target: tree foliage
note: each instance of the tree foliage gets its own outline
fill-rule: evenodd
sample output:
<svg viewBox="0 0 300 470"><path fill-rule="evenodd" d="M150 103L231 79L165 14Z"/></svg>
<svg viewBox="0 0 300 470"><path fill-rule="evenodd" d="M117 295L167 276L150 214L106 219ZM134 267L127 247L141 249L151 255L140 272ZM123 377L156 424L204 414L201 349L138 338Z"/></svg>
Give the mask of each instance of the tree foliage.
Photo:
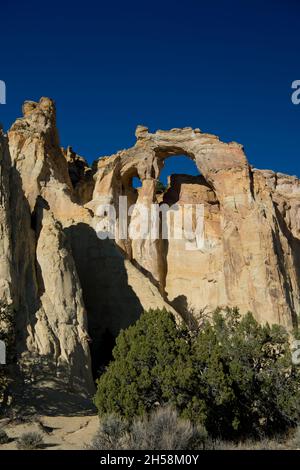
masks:
<svg viewBox="0 0 300 470"><path fill-rule="evenodd" d="M298 371L292 365L288 334L282 326L259 325L251 313L241 317L237 309L228 309L222 311L218 310L214 312L211 319L203 322L200 329L192 334L183 326L177 326L171 313L164 310L152 310L145 312L137 322L119 335L113 353L114 360L110 363L106 371L99 379L95 402L100 414L115 413L132 420L136 415L143 415L158 405L170 404L177 409L181 416L203 425L211 435L228 438L269 435L285 431L295 424L299 416L299 406L300 400Z"/></svg>
<svg viewBox="0 0 300 470"><path fill-rule="evenodd" d="M241 318L237 309L227 309L223 314L219 311L215 312L211 322L207 322L203 329L199 332L192 345L193 368L195 372L195 382L198 393L195 402L204 406L205 422L208 431L212 434L221 436L250 435L261 436L285 431L296 423L299 416L299 376L292 363L288 335L282 326L259 325L250 312ZM194 412L193 408L187 404L187 408L189 415Z"/></svg>
<svg viewBox="0 0 300 470"><path fill-rule="evenodd" d="M114 360L110 364L107 371L102 375L98 382L98 389L95 399L95 403L101 413L111 413L115 412L130 418L148 411L155 405L167 403L175 395L179 383L184 380L186 361L189 355L190 349L187 330L183 328L177 328L172 315L164 310L152 310L142 315L136 323L120 333L116 341L116 345L113 351ZM182 371L178 375L178 370Z"/></svg>

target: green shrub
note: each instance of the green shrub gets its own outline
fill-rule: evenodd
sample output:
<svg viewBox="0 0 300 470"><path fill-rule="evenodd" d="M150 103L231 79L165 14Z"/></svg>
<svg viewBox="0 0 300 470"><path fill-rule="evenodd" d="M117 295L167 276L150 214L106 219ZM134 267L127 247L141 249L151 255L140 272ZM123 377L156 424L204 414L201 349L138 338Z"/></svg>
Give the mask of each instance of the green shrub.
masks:
<svg viewBox="0 0 300 470"><path fill-rule="evenodd" d="M42 447L44 442L43 437L40 433L36 432L26 432L21 435L17 442L17 448L20 450L34 450L38 449Z"/></svg>
<svg viewBox="0 0 300 470"><path fill-rule="evenodd" d="M282 326L259 325L250 312L242 318L237 309L226 309L223 311L217 310L209 321L204 321L198 331L190 335L186 328L177 326L172 315L164 310L152 310L145 312L137 322L119 335L113 353L114 360L109 365L106 371L99 379L95 402L100 414L115 413L132 420L137 416L147 413L158 405L162 406L168 404L176 408L181 416L205 427L211 436L226 439L237 439L245 436L259 438L285 432L296 424L299 417L299 406L300 400L298 371L292 365L288 335Z"/></svg>
<svg viewBox="0 0 300 470"><path fill-rule="evenodd" d="M101 415L109 413L116 413L124 416L128 419L133 419L136 415L140 415L151 410L154 406L163 405L177 399L181 401L180 392L181 384L185 382L192 371L188 369L187 365L190 349L188 334L187 330L183 328L177 328L173 315L165 310L151 310L142 315L136 324L121 332L117 339L113 354L114 360L110 364L107 370L98 381L98 388L95 399L95 403Z"/></svg>
<svg viewBox="0 0 300 470"><path fill-rule="evenodd" d="M9 438L7 434L4 430L1 429L0 432L0 444L5 444L9 442Z"/></svg>
<svg viewBox="0 0 300 470"><path fill-rule="evenodd" d="M208 430L212 435L231 437L246 435L261 437L287 431L291 427L295 425L299 416L299 379L292 365L291 355L288 335L282 326L259 325L250 313L241 318L237 309L227 309L223 314L219 311L214 313L212 322L206 324L199 333L192 345L193 368L196 372L196 381L198 393L196 403L205 403L205 423ZM197 411L189 402L187 415L194 416Z"/></svg>

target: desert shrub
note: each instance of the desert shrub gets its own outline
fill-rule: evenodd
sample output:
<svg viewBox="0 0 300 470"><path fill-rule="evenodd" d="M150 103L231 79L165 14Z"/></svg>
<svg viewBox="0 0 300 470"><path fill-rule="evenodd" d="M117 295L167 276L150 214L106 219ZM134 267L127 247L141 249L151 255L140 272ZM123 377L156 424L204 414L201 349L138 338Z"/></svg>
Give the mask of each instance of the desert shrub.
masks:
<svg viewBox="0 0 300 470"><path fill-rule="evenodd" d="M14 312L11 306L7 305L2 301L0 301L0 340L5 342L6 348L6 364L0 364L0 404L3 404L6 400L6 396L8 387L12 379L10 372L10 366L14 359L15 334L14 321Z"/></svg>
<svg viewBox="0 0 300 470"><path fill-rule="evenodd" d="M300 427L299 424L297 428L296 428L294 433L291 438L289 443L292 448L296 450L299 450L300 448Z"/></svg>
<svg viewBox="0 0 300 470"><path fill-rule="evenodd" d="M17 442L17 448L20 450L35 450L41 448L44 442L43 437L40 433L36 432L26 432L21 435Z"/></svg>
<svg viewBox="0 0 300 470"><path fill-rule="evenodd" d="M138 418L130 422L113 414L101 417L99 429L89 448L95 450L186 450L200 448L204 448L207 437L205 429L201 426L196 426L188 420L179 417L177 411L169 407L155 409L148 415Z"/></svg>
<svg viewBox="0 0 300 470"><path fill-rule="evenodd" d="M143 415L158 406L169 404L177 409L179 415L205 427L213 438L234 439L248 437L259 438L285 432L296 424L299 417L299 373L292 365L288 334L283 327L276 325L259 325L250 313L241 318L237 309L226 309L223 311L217 310L209 320L204 321L198 331L191 334L183 326L177 326L172 315L164 310L152 310L145 312L137 322L119 335L113 353L114 360L109 365L106 371L99 379L95 402L100 414L115 413L132 421L137 416Z"/></svg>
<svg viewBox="0 0 300 470"><path fill-rule="evenodd" d="M180 418L177 411L169 406L152 411L150 415L135 419L133 422L131 430L131 438L132 448L138 450L187 450L204 448L207 437L207 432L203 426L193 424L190 420Z"/></svg>
<svg viewBox="0 0 300 470"><path fill-rule="evenodd" d="M0 444L5 444L9 442L9 438L6 432L2 429L0 429Z"/></svg>
<svg viewBox="0 0 300 470"><path fill-rule="evenodd" d="M97 450L106 450L129 449L129 424L122 418L115 414L108 414L101 417L100 423L98 431L93 440L91 444L90 449Z"/></svg>
<svg viewBox="0 0 300 470"><path fill-rule="evenodd" d="M212 440L207 443L207 449L212 450L229 450L256 451L261 450L265 451L270 450L286 450L286 445L275 439L261 438L263 439L248 439L240 441L227 441L218 439L216 440Z"/></svg>

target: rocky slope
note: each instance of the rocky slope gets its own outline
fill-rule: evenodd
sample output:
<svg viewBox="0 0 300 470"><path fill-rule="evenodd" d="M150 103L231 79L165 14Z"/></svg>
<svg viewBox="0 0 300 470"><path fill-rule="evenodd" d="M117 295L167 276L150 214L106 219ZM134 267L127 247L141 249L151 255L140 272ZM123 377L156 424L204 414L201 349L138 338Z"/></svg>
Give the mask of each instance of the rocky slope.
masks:
<svg viewBox="0 0 300 470"><path fill-rule="evenodd" d="M150 133L146 127L138 126L136 133L137 141L132 148L98 160L92 168L70 148L64 150L59 145L54 102L42 97L39 103L24 102L22 118L17 120L8 133L0 132L0 298L13 304L16 314L17 352L20 371L35 384L47 378L84 394L91 394L94 388L92 375L107 362L116 334L139 317L143 309L166 306L179 319L190 311L198 312L224 305L238 306L243 313L250 309L259 321L282 324L291 329L299 312L300 292L300 183L297 178L268 171L255 170L249 164L240 144L221 142L217 137L188 128ZM186 251L186 239L152 240L123 239L117 231L115 240L100 240L95 229L107 225L108 213L98 213L100 204L112 204L119 218L119 196L127 196L129 203L141 202L145 205L164 203L168 205L203 204L205 242L201 249ZM170 179L168 190L161 196L156 195L156 182L167 157L182 154L195 161L202 176L173 175ZM137 214L134 210L126 222L129 228L136 224ZM133 187L132 180L137 175L143 183L138 190Z"/></svg>

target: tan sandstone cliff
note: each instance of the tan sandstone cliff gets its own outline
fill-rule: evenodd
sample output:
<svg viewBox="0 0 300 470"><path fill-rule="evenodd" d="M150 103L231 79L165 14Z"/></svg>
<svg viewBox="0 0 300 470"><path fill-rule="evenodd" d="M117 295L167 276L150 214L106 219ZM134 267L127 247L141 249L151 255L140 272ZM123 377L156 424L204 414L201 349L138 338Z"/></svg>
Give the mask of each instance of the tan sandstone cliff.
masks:
<svg viewBox="0 0 300 470"><path fill-rule="evenodd" d="M92 368L95 374L102 358L105 364L107 351L118 332L136 320L144 309L166 306L179 319L191 310L196 314L204 309L211 310L218 306L238 306L243 314L250 309L259 321L282 324L291 329L299 312L300 292L300 182L297 178L269 171L255 170L249 165L241 145L221 142L217 137L188 128L150 133L146 127L138 126L136 133L137 141L132 148L98 160L92 168L70 148L64 150L59 145L54 102L44 97L39 103L24 102L22 118L17 120L8 133L0 132L0 298L14 305L15 313L19 368L35 378L35 368L41 377L47 373L50 378L67 383L70 388L90 394L93 390ZM119 218L119 196L127 196L129 203L141 202L146 206L161 203L170 205L204 204L204 246L199 250L186 251L186 239L142 240L122 239L117 232L115 240L99 240L95 228L106 224L107 214L98 214L97 210L101 204L113 204ZM166 192L158 198L156 184L165 159L174 155L185 155L195 161L202 176L172 175ZM132 180L137 175L143 183L138 190L133 188ZM134 211L126 222L129 227L135 223L137 215Z"/></svg>

